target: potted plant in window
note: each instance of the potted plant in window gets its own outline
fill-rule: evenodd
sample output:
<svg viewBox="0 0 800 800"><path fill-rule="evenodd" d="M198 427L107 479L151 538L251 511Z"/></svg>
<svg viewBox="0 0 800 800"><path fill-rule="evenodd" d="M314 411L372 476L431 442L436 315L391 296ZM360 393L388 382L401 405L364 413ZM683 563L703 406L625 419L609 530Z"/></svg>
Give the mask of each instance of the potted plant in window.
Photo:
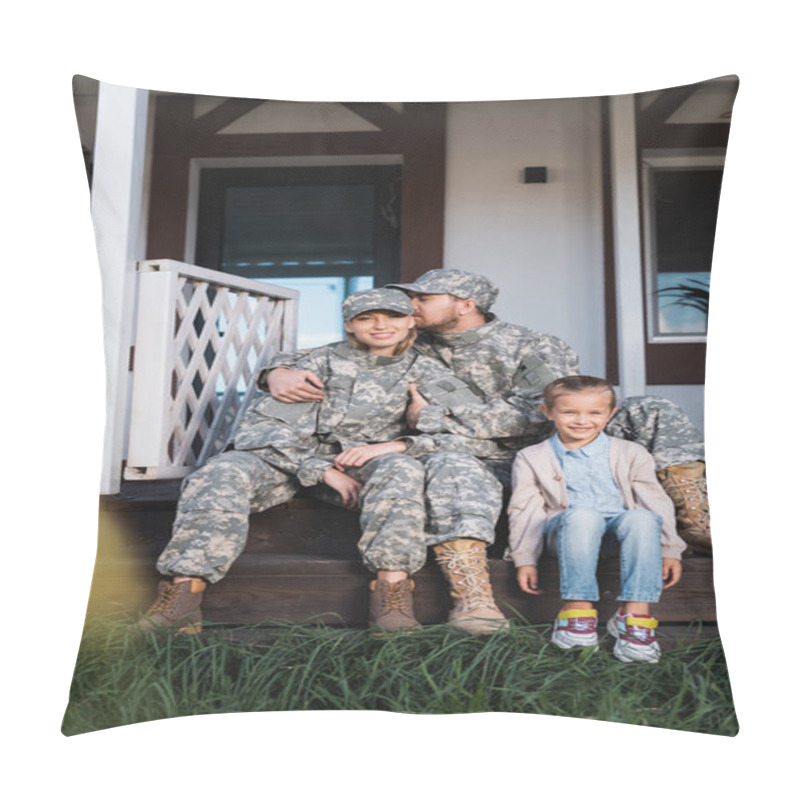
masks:
<svg viewBox="0 0 800 800"><path fill-rule="evenodd" d="M656 291L656 294L666 297L674 298L674 304L690 307L700 311L708 316L709 304L709 284L705 281L694 279L687 279L686 281L671 287L666 287Z"/></svg>

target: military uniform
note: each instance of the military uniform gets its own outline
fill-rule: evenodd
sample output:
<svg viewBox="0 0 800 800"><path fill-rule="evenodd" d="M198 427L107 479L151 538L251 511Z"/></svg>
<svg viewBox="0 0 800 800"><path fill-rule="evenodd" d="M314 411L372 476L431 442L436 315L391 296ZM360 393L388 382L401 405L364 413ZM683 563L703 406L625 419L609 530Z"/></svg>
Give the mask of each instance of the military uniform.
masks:
<svg viewBox="0 0 800 800"><path fill-rule="evenodd" d="M502 504L501 486L510 489L511 466L517 451L547 438L553 429L540 409L544 387L554 379L579 373L578 357L572 348L557 337L498 320L488 311L499 291L484 277L457 270L431 270L413 284L389 284L393 288L425 294L450 294L465 299L474 299L488 321L483 326L462 332L443 334L421 331L413 348L440 362L479 397L478 405L459 406L457 396L446 402L436 398L420 412L418 431L436 437L438 453L422 458L426 468L426 495L429 513L427 542L431 544L461 537L493 542L495 526ZM652 454L659 469L705 458L702 437L681 408L666 399L646 396L624 399L606 429L608 434L640 443ZM279 353L267 367L301 368L297 360L302 354ZM459 503L448 503L447 494L457 491ZM451 436L454 442L449 448L447 442ZM500 483L491 482L489 473Z"/></svg>
<svg viewBox="0 0 800 800"><path fill-rule="evenodd" d="M157 567L163 575L192 575L213 583L222 578L246 544L249 515L289 500L302 487L316 487L322 498L338 503L338 495L322 483L324 473L333 466L334 457L346 448L403 438L408 450L380 456L347 473L362 484L360 521L363 533L358 546L366 567L374 571L381 569L415 572L426 559L424 480L424 467L414 456L424 456L437 446L436 435L410 436L405 423L409 383L416 383L430 402L460 406L475 398L468 388L433 360L412 349L401 356L375 356L343 342L312 350L295 363L295 368L312 370L325 382L325 399L317 403L286 404L266 395L247 410L234 436L234 449L217 456L185 479L171 540L159 559ZM459 437L444 437L443 446L456 447ZM448 503L458 502L455 494Z"/></svg>

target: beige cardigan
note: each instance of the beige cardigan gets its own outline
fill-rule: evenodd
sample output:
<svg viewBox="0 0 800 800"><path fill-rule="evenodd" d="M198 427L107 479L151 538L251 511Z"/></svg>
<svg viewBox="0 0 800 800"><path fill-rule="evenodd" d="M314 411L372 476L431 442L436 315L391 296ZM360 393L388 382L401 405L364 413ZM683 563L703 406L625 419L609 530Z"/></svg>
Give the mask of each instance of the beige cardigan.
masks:
<svg viewBox="0 0 800 800"><path fill-rule="evenodd" d="M512 476L512 493L509 505L509 545L506 555L517 566L537 564L544 547L544 528L549 519L568 508L567 488L559 461L549 440L520 450L514 461ZM639 444L611 436L609 455L613 476L622 494L626 509L641 508L654 512L662 518L662 558L680 558L686 544L677 536L674 505L657 480L655 464L647 450Z"/></svg>

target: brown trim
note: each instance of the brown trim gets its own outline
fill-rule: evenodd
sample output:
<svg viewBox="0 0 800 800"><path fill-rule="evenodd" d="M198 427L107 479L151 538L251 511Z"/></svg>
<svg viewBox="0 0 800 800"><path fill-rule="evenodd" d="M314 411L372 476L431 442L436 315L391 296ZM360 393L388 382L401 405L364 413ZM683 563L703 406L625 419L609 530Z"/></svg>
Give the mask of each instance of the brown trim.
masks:
<svg viewBox="0 0 800 800"><path fill-rule="evenodd" d="M370 132L315 133L246 134L222 134L194 137L190 130L186 135L185 147L192 157L252 157L276 155L354 155L396 153L400 152L400 144L395 133L380 131Z"/></svg>
<svg viewBox="0 0 800 800"><path fill-rule="evenodd" d="M662 126L666 121L698 88L699 84L671 88L663 91L646 108L641 108L641 95L637 95L638 118L639 130L645 130L649 128Z"/></svg>
<svg viewBox="0 0 800 800"><path fill-rule="evenodd" d="M705 383L705 368L707 347L705 343L646 343L646 379L648 384L655 385L671 385L678 384L701 385Z"/></svg>
<svg viewBox="0 0 800 800"><path fill-rule="evenodd" d="M668 118L704 84L700 83L666 89L644 109L640 107L641 95L637 95L637 132L640 148L644 149L726 147L729 137L730 123L708 123L686 124L667 123Z"/></svg>
<svg viewBox="0 0 800 800"><path fill-rule="evenodd" d="M194 96L171 94L156 97L153 108L155 117L147 253L148 258L183 259L186 227L190 159L197 158L325 155L400 155L403 165L401 243L402 256L401 279L410 280L433 266L441 266L443 256L446 105L438 103L407 103L401 115L380 103L344 104L374 124L380 121L387 130L359 132L276 134L221 134L213 132L264 101L239 99L230 99L197 120L193 119Z"/></svg>
<svg viewBox="0 0 800 800"><path fill-rule="evenodd" d="M601 159L602 187L604 276L605 340L606 364L606 378L613 383L619 383L618 336L615 279L615 257L611 168L610 115L610 101L608 97L602 97L600 101Z"/></svg>
<svg viewBox="0 0 800 800"><path fill-rule="evenodd" d="M446 127L446 105L434 103L411 103L404 106L402 139L404 163L401 238L401 281L411 281L429 269L443 267Z"/></svg>
<svg viewBox="0 0 800 800"><path fill-rule="evenodd" d="M166 258L182 260L184 256L185 230L188 204L189 160L184 145L186 132L193 122L193 97L189 95L165 95L156 97L153 105L154 123L153 154L147 236L147 259Z"/></svg>
<svg viewBox="0 0 800 800"><path fill-rule="evenodd" d="M641 147L645 149L690 148L726 148L731 126L726 123L705 123L703 124L670 124L643 130L640 139Z"/></svg>
<svg viewBox="0 0 800 800"><path fill-rule="evenodd" d="M369 123L381 130L394 130L398 128L403 116L384 103L341 103L342 106L353 112Z"/></svg>
<svg viewBox="0 0 800 800"><path fill-rule="evenodd" d="M214 134L256 108L264 102L260 100L252 100L241 98L230 98L193 121L192 126L192 134Z"/></svg>
<svg viewBox="0 0 800 800"><path fill-rule="evenodd" d="M637 144L637 164L640 206L639 216L640 226L642 285L647 286L645 249L646 245L644 215L641 205L647 201L643 189L643 164L642 151L646 149L718 147L725 147L730 126L724 123L687 125L681 124L654 124L657 117L651 108L640 109L641 96L636 96ZM645 328L645 361L646 381L647 385L701 385L705 383L706 343L652 343L647 341L647 332ZM697 89L697 85L666 90L652 105L658 104L657 112L663 122ZM642 297L645 325L649 312L647 299L643 291Z"/></svg>

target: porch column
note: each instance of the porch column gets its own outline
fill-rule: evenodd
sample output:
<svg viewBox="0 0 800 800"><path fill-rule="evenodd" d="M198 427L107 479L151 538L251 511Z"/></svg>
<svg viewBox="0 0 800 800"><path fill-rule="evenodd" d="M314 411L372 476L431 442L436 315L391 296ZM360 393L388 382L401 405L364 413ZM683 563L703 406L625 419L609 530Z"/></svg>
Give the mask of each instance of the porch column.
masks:
<svg viewBox="0 0 800 800"><path fill-rule="evenodd" d="M142 230L147 118L147 91L101 83L99 89L91 205L102 283L104 338L106 373L106 420L100 490L100 494L114 494L120 490L122 462L125 452L130 390L129 355L132 344L135 300L135 263L144 258L144 236Z"/></svg>
<svg viewBox="0 0 800 800"><path fill-rule="evenodd" d="M646 394L645 333L641 249L639 221L639 198L635 108L633 95L623 95L610 98L610 151L615 264L615 279L620 395L624 397Z"/></svg>

